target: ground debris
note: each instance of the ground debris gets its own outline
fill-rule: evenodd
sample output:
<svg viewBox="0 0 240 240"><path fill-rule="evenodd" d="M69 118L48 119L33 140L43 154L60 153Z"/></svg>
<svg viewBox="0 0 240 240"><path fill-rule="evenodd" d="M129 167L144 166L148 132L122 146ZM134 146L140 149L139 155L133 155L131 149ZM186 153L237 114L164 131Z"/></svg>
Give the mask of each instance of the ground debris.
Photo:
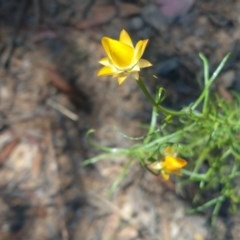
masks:
<svg viewBox="0 0 240 240"><path fill-rule="evenodd" d="M0 10L0 16L3 20L0 31L0 224L0 239L41 239L64 240L76 239L153 240L160 238L166 240L214 240L218 237L229 236L235 240L239 240L239 215L233 218L229 216L229 222L220 219L215 232L210 231L206 215L191 215L185 214L191 204L175 193L176 185L171 181L166 183L159 177L144 171L137 163L133 165L129 174L113 195L109 197L108 191L111 185L121 171L126 159L107 159L90 166L82 167L82 161L96 154L97 150L88 144L85 134L90 129L95 129L95 133L92 137L96 144L107 146L128 147L133 141L125 136L140 137L144 136L144 130L140 126L148 122L151 108L137 88L135 81L129 81L120 88L114 80L107 78L100 79L95 76L100 66L97 61L104 56L100 41L103 36L116 37L122 28L129 29L136 40L150 38L147 53L148 57L154 65L153 70L159 78L157 80L146 72L147 85L152 89L163 85L169 93L167 104L177 107L187 103L198 95L198 81L202 80L202 66L198 56L198 52L203 52L210 59L210 65L214 67L229 51L233 51L233 56L222 77L221 91L216 87L222 97L228 100L228 87L239 89L239 54L238 47L240 2L231 0L227 5L225 1L186 1L189 5L182 10L184 16L169 19L153 1L116 1L103 0L95 1L41 0L29 1L15 36L13 34L17 19L13 13L22 3L13 0L4 2ZM12 39L18 43L11 54L9 68L5 67L10 55Z"/></svg>

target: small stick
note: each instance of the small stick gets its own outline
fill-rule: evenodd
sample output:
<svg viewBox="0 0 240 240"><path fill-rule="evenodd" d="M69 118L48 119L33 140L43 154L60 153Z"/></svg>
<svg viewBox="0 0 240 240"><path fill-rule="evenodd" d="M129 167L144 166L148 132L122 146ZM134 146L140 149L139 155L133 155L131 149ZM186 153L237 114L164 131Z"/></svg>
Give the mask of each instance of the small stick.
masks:
<svg viewBox="0 0 240 240"><path fill-rule="evenodd" d="M74 113L65 107L56 102L52 101L54 100L49 99L47 102L47 104L56 110L57 110L63 114L64 115L71 119L71 120L76 121L78 120L78 115Z"/></svg>

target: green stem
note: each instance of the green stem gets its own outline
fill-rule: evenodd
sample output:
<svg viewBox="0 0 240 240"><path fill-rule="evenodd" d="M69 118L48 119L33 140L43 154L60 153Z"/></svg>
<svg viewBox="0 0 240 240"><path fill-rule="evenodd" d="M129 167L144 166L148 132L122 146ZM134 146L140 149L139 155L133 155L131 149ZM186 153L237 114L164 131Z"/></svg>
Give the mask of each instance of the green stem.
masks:
<svg viewBox="0 0 240 240"><path fill-rule="evenodd" d="M190 177L191 180L196 181L202 181L206 180L206 174L202 174L194 173L185 169L182 169L181 172L186 176Z"/></svg>
<svg viewBox="0 0 240 240"><path fill-rule="evenodd" d="M202 211L207 208L217 204L220 203L222 203L224 201L225 197L223 196L219 196L215 198L211 200L210 200L202 205L194 209L192 212Z"/></svg>
<svg viewBox="0 0 240 240"><path fill-rule="evenodd" d="M147 136L144 141L146 143L150 142L151 138L152 138L152 134L156 131L157 120L157 116L158 116L156 107L154 105L152 112L151 122L150 125L149 130L147 134Z"/></svg>
<svg viewBox="0 0 240 240"><path fill-rule="evenodd" d="M170 116L168 115L175 116L179 116L184 114L186 114L180 111L175 111L164 107L159 104L156 103L154 99L149 92L141 78L140 77L137 81L138 86L139 86L144 94L153 106L157 108L156 109L161 111L165 116Z"/></svg>
<svg viewBox="0 0 240 240"><path fill-rule="evenodd" d="M158 146L164 143L169 142L178 142L181 136L183 136L183 133L185 133L190 130L194 128L195 127L195 123L192 123L194 124L184 126L184 127L179 130L169 134L165 136L163 136L159 138L157 138L148 143L143 146L142 146L144 151L148 151L154 147L154 146Z"/></svg>
<svg viewBox="0 0 240 240"><path fill-rule="evenodd" d="M206 58L201 54L200 53L200 57L203 63L204 67L204 85L205 87L203 93L204 91L204 95L203 110L204 115L207 111L208 104L209 100L209 93L211 85L210 81L209 80L209 64Z"/></svg>
<svg viewBox="0 0 240 240"><path fill-rule="evenodd" d="M209 65L208 61L204 55L200 53L199 55L203 63L204 73L204 88L200 96L199 97L192 106L193 111L203 100L203 113L205 113L207 112L208 104L209 100L210 88L212 84L219 74L220 72L223 68L230 55L231 54L227 54L220 63L217 68L213 73L211 77L209 77Z"/></svg>

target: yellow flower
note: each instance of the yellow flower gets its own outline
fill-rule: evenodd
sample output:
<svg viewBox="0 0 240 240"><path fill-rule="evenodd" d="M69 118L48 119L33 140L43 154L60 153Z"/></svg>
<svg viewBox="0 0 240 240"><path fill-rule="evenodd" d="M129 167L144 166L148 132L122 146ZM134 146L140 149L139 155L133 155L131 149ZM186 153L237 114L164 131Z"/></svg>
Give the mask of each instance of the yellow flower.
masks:
<svg viewBox="0 0 240 240"><path fill-rule="evenodd" d="M154 172L156 172L161 173L164 179L167 180L169 179L170 174L173 174L180 175L180 171L183 167L187 165L187 161L181 158L177 157L177 153L172 149L173 148L169 146L164 149L164 156L162 160L161 158L161 161L154 162L149 165L148 164L148 168Z"/></svg>
<svg viewBox="0 0 240 240"><path fill-rule="evenodd" d="M148 41L147 39L138 41L135 48L132 41L128 33L123 29L120 34L119 41L111 38L105 37L102 38L102 44L105 51L108 57L103 58L98 62L104 66L98 71L98 76L104 76L111 75L115 78L119 78L118 79L119 86L121 84L131 75L137 80L139 79L139 71L143 68L150 67L152 64L148 61L144 59L141 59L147 45Z"/></svg>
<svg viewBox="0 0 240 240"><path fill-rule="evenodd" d="M172 174L180 175L180 170L188 163L183 159L178 157L170 156L165 156L165 157L162 163L162 168L161 173L164 179L167 180L169 179L169 175Z"/></svg>

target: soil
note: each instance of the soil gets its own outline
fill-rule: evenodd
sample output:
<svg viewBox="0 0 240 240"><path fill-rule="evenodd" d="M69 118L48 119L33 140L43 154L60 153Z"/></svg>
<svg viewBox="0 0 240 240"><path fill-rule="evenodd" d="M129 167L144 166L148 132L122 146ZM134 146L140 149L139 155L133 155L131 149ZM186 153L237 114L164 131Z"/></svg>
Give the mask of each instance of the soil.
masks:
<svg viewBox="0 0 240 240"><path fill-rule="evenodd" d="M104 54L101 44L101 38L106 35L117 39L121 29L126 28L135 41L142 39L150 39L145 58L153 62L153 67L145 72L145 81L152 91L160 86L165 87L168 93L165 104L177 108L189 103L200 93L202 66L198 55L200 51L207 56L213 69L228 52L232 52L230 59L214 88L224 99L232 100L230 89L239 91L240 27L240 2L236 0L221 0L183 1L182 6L176 6L174 1L162 10L160 3L165 1L75 0L38 0L8 1L0 0L0 178L0 239L49 240L160 240L238 240L240 235L240 214L219 217L215 226L209 225L209 213L188 214L192 201L179 192L174 180L166 182L143 169L137 162L133 164L127 176L113 194L109 196L109 189L121 172L126 159L112 157L84 167L83 161L100 153L85 137L90 128L94 130L91 139L100 146L127 147L133 143L131 139L124 136L139 137L145 133L141 125L149 123L151 107L139 90L135 81L131 79L119 87L116 81L109 78L98 78L96 74L100 66L98 62ZM154 73L158 78L151 77Z"/></svg>

